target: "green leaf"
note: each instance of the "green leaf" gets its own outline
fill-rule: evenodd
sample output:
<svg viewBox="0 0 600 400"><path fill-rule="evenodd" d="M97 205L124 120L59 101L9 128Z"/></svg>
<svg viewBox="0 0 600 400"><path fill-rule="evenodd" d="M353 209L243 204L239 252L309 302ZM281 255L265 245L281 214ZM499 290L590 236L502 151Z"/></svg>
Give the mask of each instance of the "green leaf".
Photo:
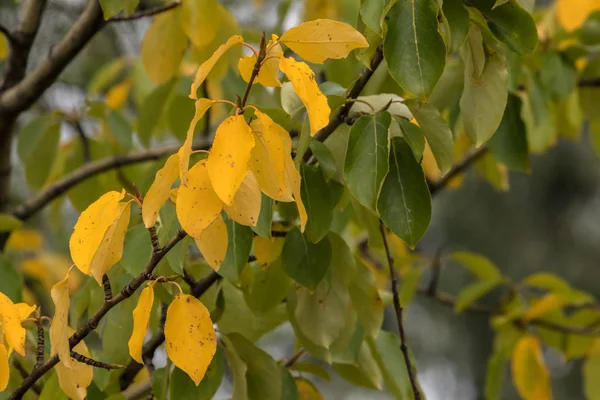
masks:
<svg viewBox="0 0 600 400"><path fill-rule="evenodd" d="M301 373L308 373L319 377L320 378L329 382L331 378L330 374L327 368L319 364L310 362L298 362L290 367L291 370L300 372Z"/></svg>
<svg viewBox="0 0 600 400"><path fill-rule="evenodd" d="M372 389L381 390L383 378L379 367L376 362L369 347L366 342L363 342L360 349L359 358L356 365L350 364L335 363L333 366L335 371L344 379L355 385L365 387Z"/></svg>
<svg viewBox="0 0 600 400"><path fill-rule="evenodd" d="M488 293L500 284L502 283L502 279L492 279L488 280L482 280L469 285L460 291L455 304L454 309L455 313L459 313L463 311L476 301Z"/></svg>
<svg viewBox="0 0 600 400"><path fill-rule="evenodd" d="M503 4L494 8L496 0L479 0L471 4L481 11L485 17L488 25L493 34L501 41L505 43L510 49L520 55L527 55L533 53L536 48L538 43L537 28L531 15L519 5L518 0L510 0Z"/></svg>
<svg viewBox="0 0 600 400"><path fill-rule="evenodd" d="M567 59L562 54L554 52L548 52L544 57L542 65L540 69L540 81L549 93L556 99L564 99L576 88L577 84L578 74L575 65Z"/></svg>
<svg viewBox="0 0 600 400"><path fill-rule="evenodd" d="M105 21L118 14L123 10L124 6L124 0L100 0L99 2L102 9Z"/></svg>
<svg viewBox="0 0 600 400"><path fill-rule="evenodd" d="M44 384L42 391L39 396L38 400L67 400L68 398L60 388L58 381L58 377L57 374L51 371L48 375L50 375L48 379Z"/></svg>
<svg viewBox="0 0 600 400"><path fill-rule="evenodd" d="M241 225L227 218L226 222L228 233L228 246L225 259L218 272L222 276L235 282L237 282L242 271L247 264L249 255L251 251L253 239L253 233L251 228L246 226Z"/></svg>
<svg viewBox="0 0 600 400"><path fill-rule="evenodd" d="M252 230L260 236L271 239L271 236L273 215L274 201L263 193L261 193L261 208L258 220L256 226L252 226Z"/></svg>
<svg viewBox="0 0 600 400"><path fill-rule="evenodd" d="M382 34L382 20L384 12L385 7L387 2L386 0L361 0L360 13L362 20L369 29L381 36Z"/></svg>
<svg viewBox="0 0 600 400"><path fill-rule="evenodd" d="M289 369L284 366L280 366L281 375L282 379L282 391L279 399L299 400L299 394L297 385L295 379L291 373Z"/></svg>
<svg viewBox="0 0 600 400"><path fill-rule="evenodd" d="M327 182L336 177L338 173L335 159L330 149L323 143L315 140L310 143L310 148L318 163L324 175Z"/></svg>
<svg viewBox="0 0 600 400"><path fill-rule="evenodd" d="M325 236L319 243L313 243L309 241L306 235L302 235L299 229L295 227L286 235L286 239L283 248L281 257L283 270L294 280L298 283L313 290L325 276L330 266L332 255L332 247L329 238Z"/></svg>
<svg viewBox="0 0 600 400"><path fill-rule="evenodd" d="M383 315L384 308L383 303L379 294L373 274L363 263L358 260L356 263L357 271L356 275L349 287L349 292L353 306L357 313L360 321L364 327L366 336L373 337L377 337L382 325L384 314Z"/></svg>
<svg viewBox="0 0 600 400"><path fill-rule="evenodd" d="M23 222L17 218L9 214L1 213L0 214L0 232L9 232L14 230L17 229L22 226Z"/></svg>
<svg viewBox="0 0 600 400"><path fill-rule="evenodd" d="M388 29L384 41L384 54L390 74L401 87L408 92L418 97L427 97L432 91L441 76L445 66L446 48L438 29L437 15L439 10L438 3L431 0L398 0L387 14Z"/></svg>
<svg viewBox="0 0 600 400"><path fill-rule="evenodd" d="M390 113L384 112L374 115L365 115L356 120L351 130L345 159L344 172L344 178L347 187L361 205L376 213L377 205L377 200L384 180L388 172L389 166L389 148L388 131L391 121Z"/></svg>
<svg viewBox="0 0 600 400"><path fill-rule="evenodd" d="M349 139L349 135L350 127L345 124L342 124L326 139L324 143L330 150L335 162L336 168L336 175L335 179L340 182L343 182L343 175L345 156Z"/></svg>
<svg viewBox="0 0 600 400"><path fill-rule="evenodd" d="M453 161L452 132L445 121L442 118L438 110L426 103L423 103L416 99L405 100L405 105L410 109L422 130L434 156L439 169L444 174L451 168Z"/></svg>
<svg viewBox="0 0 600 400"><path fill-rule="evenodd" d="M21 160L25 166L25 176L29 185L37 189L41 188L46 182L49 176L55 161L59 147L61 123L51 114L47 114L31 121L23 128L18 137L17 150Z"/></svg>
<svg viewBox="0 0 600 400"><path fill-rule="evenodd" d="M125 236L123 248L123 255L120 263L130 275L134 277L140 274L150 259L152 254L152 248L149 235L147 230L143 224L138 224L128 230Z"/></svg>
<svg viewBox="0 0 600 400"><path fill-rule="evenodd" d="M317 166L302 164L300 171L302 183L301 186L301 195L308 217L306 228L306 234L311 242L316 243L320 241L329 231L333 216L333 209L335 206L332 199L330 187L326 181L321 169Z"/></svg>
<svg viewBox="0 0 600 400"><path fill-rule="evenodd" d="M266 312L274 308L283 301L288 291L291 284L291 280L281 267L281 261L279 259L265 268L260 268L258 265L252 268L255 272L252 284L249 289L249 293L245 293L245 299L247 304L253 311L262 312Z"/></svg>
<svg viewBox="0 0 600 400"><path fill-rule="evenodd" d="M450 255L451 259L461 264L468 269L481 280L496 280L501 278L501 274L497 267L488 259L486 257L476 254L465 252L455 252Z"/></svg>
<svg viewBox="0 0 600 400"><path fill-rule="evenodd" d="M401 349L401 341L397 334L383 330L375 339L368 337L367 339L371 352L381 371L387 390L398 400L411 399L412 387L409 379L405 361Z"/></svg>
<svg viewBox="0 0 600 400"><path fill-rule="evenodd" d="M395 137L391 142L390 161L390 170L384 182L380 195L377 207L382 221L398 236L413 249L428 229L431 218L431 199L422 169L415 159L409 146L404 139Z"/></svg>
<svg viewBox="0 0 600 400"><path fill-rule="evenodd" d="M448 49L448 54L451 54L458 50L466 40L469 29L469 14L462 0L444 0L442 7L442 10L449 29L449 33L450 37Z"/></svg>
<svg viewBox="0 0 600 400"><path fill-rule="evenodd" d="M221 384L224 375L225 365L225 359L222 348L218 345L217 350L208 368L204 377L197 387L186 373L176 367L172 371L169 385L170 393L170 398L181 400L208 400L212 399Z"/></svg>
<svg viewBox="0 0 600 400"><path fill-rule="evenodd" d="M420 127L412 123L406 119L401 117L396 117L395 120L399 127L403 137L407 142L411 148L417 162L421 161L425 147L425 138L423 133Z"/></svg>
<svg viewBox="0 0 600 400"><path fill-rule="evenodd" d="M15 268L9 257L0 255L0 275L3 279L0 279L0 291L10 298L15 303L22 301L23 277L22 273L18 272Z"/></svg>
<svg viewBox="0 0 600 400"><path fill-rule="evenodd" d="M421 277L424 271L423 269L418 267L414 267L403 277L399 293L400 299L400 304L405 307L411 302L415 295L419 287Z"/></svg>
<svg viewBox="0 0 600 400"><path fill-rule="evenodd" d="M598 378L600 375L600 351L595 351L588 356L585 360L583 366L583 370L584 392L587 399L592 400L596 400L600 399L600 381Z"/></svg>
<svg viewBox="0 0 600 400"><path fill-rule="evenodd" d="M522 103L519 97L511 94L508 98L507 105L501 123L493 137L489 140L488 144L492 152L497 159L506 165L509 169L517 171L526 172L530 171L529 153L526 128L525 124L521 117L521 109Z"/></svg>
<svg viewBox="0 0 600 400"><path fill-rule="evenodd" d="M167 113L166 117L168 128L175 137L181 140L185 140L187 131L191 120L192 120L195 113L195 107L194 103L188 96L176 93L171 98L167 107ZM202 127L203 127L203 124L198 124Z"/></svg>
<svg viewBox="0 0 600 400"><path fill-rule="evenodd" d="M256 346L243 336L236 333L228 334L229 341L241 359L247 366L246 376L248 400L280 400L282 391L282 379L281 372L277 364L270 355Z"/></svg>
<svg viewBox="0 0 600 400"><path fill-rule="evenodd" d="M225 337L223 340L225 344L224 349L227 359L228 365L232 372L233 387L232 390L232 399L241 400L248 400L247 382L246 375L248 368L246 364L238 354L236 350L230 342L229 338Z"/></svg>
<svg viewBox="0 0 600 400"><path fill-rule="evenodd" d="M123 152L126 152L130 150L132 146L132 139L133 133L132 128L128 121L120 111L110 109L107 114L106 121L107 125L110 132L118 144L118 149Z"/></svg>
<svg viewBox="0 0 600 400"><path fill-rule="evenodd" d="M460 106L466 134L477 147L489 140L496 131L501 122L507 102L508 92L508 72L506 60L498 53L493 53L485 57L485 66L479 72L478 59L482 56L478 55L483 49L474 46L481 46L481 32L476 25L472 23L469 37L475 36L479 39L467 40L465 47L465 51L461 53L465 65L464 90L460 102Z"/></svg>
<svg viewBox="0 0 600 400"><path fill-rule="evenodd" d="M139 110L138 119L138 133L141 141L145 146L149 146L152 135L160 120L170 94L176 81L173 79L154 89L144 100Z"/></svg>
<svg viewBox="0 0 600 400"><path fill-rule="evenodd" d="M485 380L485 386L484 388L486 400L500 400L502 397L503 388L505 383L504 381L509 358L505 352L496 349L489 359L487 365Z"/></svg>

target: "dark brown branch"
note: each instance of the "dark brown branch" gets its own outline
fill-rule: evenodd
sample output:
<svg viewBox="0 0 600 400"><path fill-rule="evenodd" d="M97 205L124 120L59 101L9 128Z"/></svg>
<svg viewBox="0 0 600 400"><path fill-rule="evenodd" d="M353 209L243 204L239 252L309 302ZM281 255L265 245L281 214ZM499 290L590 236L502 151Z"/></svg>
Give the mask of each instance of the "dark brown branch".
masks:
<svg viewBox="0 0 600 400"><path fill-rule="evenodd" d="M13 365L15 368L19 373L23 379L25 379L29 376L29 372L26 369L17 358L13 358ZM32 386L32 390L38 395L42 394L41 393L41 389L37 384Z"/></svg>
<svg viewBox="0 0 600 400"><path fill-rule="evenodd" d="M474 151L470 154L465 157L460 163L456 164L451 168L449 172L437 181L429 183L429 190L432 196L436 194L439 190L444 188L449 182L453 178L461 173L466 171L471 165L488 152L488 147L482 146Z"/></svg>
<svg viewBox="0 0 600 400"><path fill-rule="evenodd" d="M597 77L593 78L588 78L582 79L578 82L578 86L581 87L600 87L600 77Z"/></svg>
<svg viewBox="0 0 600 400"><path fill-rule="evenodd" d="M130 21L140 19L146 17L153 16L173 9L181 5L181 2L175 2L150 9L137 11L132 14L128 16L116 16L109 19L108 22L115 22Z"/></svg>
<svg viewBox="0 0 600 400"><path fill-rule="evenodd" d="M103 172L123 166L160 159L179 150L179 145L173 145L125 155L119 155L105 158L93 161L70 173L55 182L39 193L32 199L16 207L12 212L14 216L24 221L43 208L50 202L81 182ZM194 149L207 149L210 145L205 142L195 146Z"/></svg>
<svg viewBox="0 0 600 400"><path fill-rule="evenodd" d="M107 274L102 275L102 281L104 293L104 300L105 302L109 302L112 298L113 297L111 284L109 278Z"/></svg>
<svg viewBox="0 0 600 400"><path fill-rule="evenodd" d="M369 67L362 70L361 74L348 93L346 97L348 99L356 99L360 94L376 70L383 60L383 49L380 45L376 50L376 51L371 60ZM346 120L353 104L352 102L346 102L344 106L340 108L330 120L329 124L316 133L314 139L323 142ZM310 148L304 154L303 159L305 162L309 161L312 155Z"/></svg>
<svg viewBox="0 0 600 400"><path fill-rule="evenodd" d="M15 40L13 36L13 33L7 28L4 25L0 24L0 31L6 38L10 45Z"/></svg>
<svg viewBox="0 0 600 400"><path fill-rule="evenodd" d="M41 313L41 307L36 308L36 315L37 337L37 343L36 364L34 369L36 369L43 364L44 360L45 341L44 330L42 322Z"/></svg>
<svg viewBox="0 0 600 400"><path fill-rule="evenodd" d="M176 236L158 251L153 252L150 260L142 272L135 278L115 296L109 301L103 303L93 316L69 338L69 344L71 349L83 340L89 334L98 327L99 323L110 310L118 304L131 296L146 280L147 275L151 274L158 264L175 245L185 237L185 233L179 231ZM21 384L9 398L9 400L21 399L24 394L47 372L55 366L59 361L58 355L54 355L31 373Z"/></svg>
<svg viewBox="0 0 600 400"><path fill-rule="evenodd" d="M301 349L295 353L291 358L284 363L284 367L286 368L290 368L303 358L307 353L306 349Z"/></svg>
<svg viewBox="0 0 600 400"><path fill-rule="evenodd" d="M89 365L93 367L109 370L117 369L121 369L126 368L122 365L116 364L110 364L98 361L91 358L85 356L74 351L70 351L70 356L77 361L84 364Z"/></svg>
<svg viewBox="0 0 600 400"><path fill-rule="evenodd" d="M164 330L161 327L143 347L142 356L142 360L152 359L157 348L164 343L165 339ZM191 293L194 297L199 298L216 282L222 278L215 272L210 272L208 275L198 281L192 288ZM131 360L120 377L120 384L121 390L127 389L132 383L134 378L143 367L143 365Z"/></svg>
<svg viewBox="0 0 600 400"><path fill-rule="evenodd" d="M394 260L387 240L386 229L384 224L380 221L380 229L390 272L394 308L396 316L401 343L400 347L402 352L406 367L413 394L415 400L421 400L421 393L419 389L416 377L410 359L403 322L403 309L400 303L400 299L398 289L398 280L397 273L394 266Z"/></svg>
<svg viewBox="0 0 600 400"><path fill-rule="evenodd" d="M247 101L252 87L256 78L259 74L262 62L266 56L266 36L263 31L261 38L259 53L257 57L249 80L243 97L240 104L241 108L245 107Z"/></svg>

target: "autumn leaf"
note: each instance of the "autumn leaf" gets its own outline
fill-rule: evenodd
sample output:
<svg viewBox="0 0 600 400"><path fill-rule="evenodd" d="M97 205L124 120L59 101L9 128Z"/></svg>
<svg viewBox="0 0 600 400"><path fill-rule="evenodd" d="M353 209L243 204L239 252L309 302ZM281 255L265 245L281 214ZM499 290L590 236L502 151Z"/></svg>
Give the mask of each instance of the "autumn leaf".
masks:
<svg viewBox="0 0 600 400"><path fill-rule="evenodd" d="M101 243L93 257L91 264L91 275L95 278L99 285L102 285L102 278L110 269L114 265L122 258L124 240L130 221L130 209L132 200L126 203L119 203L119 213L106 231Z"/></svg>
<svg viewBox="0 0 600 400"><path fill-rule="evenodd" d="M51 346L51 355L57 354L61 362L68 368L72 368L70 353L69 338L69 332L68 319L70 303L68 279L70 274L68 272L64 279L56 283L51 290L51 297L55 307L55 311L49 331L50 342Z"/></svg>
<svg viewBox="0 0 600 400"><path fill-rule="evenodd" d="M10 369L9 365L8 352L6 346L2 343L0 343L0 392L4 391L8 385L10 374Z"/></svg>
<svg viewBox="0 0 600 400"><path fill-rule="evenodd" d="M55 368L57 373L59 385L65 394L74 400L84 400L86 396L87 388L91 383L93 379L93 366L78 362L74 359L72 357L70 361L73 368L69 368L62 363L58 363ZM91 358L91 355L84 341L80 341L72 350L86 357ZM72 335L75 331L71 328L68 328L68 336Z"/></svg>
<svg viewBox="0 0 600 400"><path fill-rule="evenodd" d="M274 237L270 239L259 236L255 236L253 240L253 248L254 254L258 263L263 267L265 267L269 265L280 257L282 251L285 238L279 237Z"/></svg>
<svg viewBox="0 0 600 400"><path fill-rule="evenodd" d="M556 5L556 12L559 24L566 30L571 31L577 29L582 26L590 14L596 10L600 10L600 1L596 0L579 0L575 1L571 0L557 0Z"/></svg>
<svg viewBox="0 0 600 400"><path fill-rule="evenodd" d="M169 199L171 187L179 175L179 154L174 154L169 157L162 168L156 172L155 178L144 199L142 207L142 216L146 229L154 226L158 217L159 212L163 204Z"/></svg>
<svg viewBox="0 0 600 400"><path fill-rule="evenodd" d="M238 35L234 35L228 39L226 43L220 46L208 60L201 64L197 71L193 82L191 86L190 98L197 99L197 91L204 81L216 63L219 59L227 50L236 45L243 43L243 38Z"/></svg>
<svg viewBox="0 0 600 400"><path fill-rule="evenodd" d="M113 87L107 92L106 97L106 102L107 106L113 109L118 109L122 107L126 102L130 92L133 83L130 79L126 79L121 82Z"/></svg>
<svg viewBox="0 0 600 400"><path fill-rule="evenodd" d="M167 356L176 366L188 374L197 386L203 378L216 350L217 341L209 311L199 300L192 296L179 293L168 308L164 331L165 335Z"/></svg>
<svg viewBox="0 0 600 400"><path fill-rule="evenodd" d="M345 58L353 49L369 47L369 45L364 36L351 26L345 23L333 20L325 19L320 19L312 21L306 22L285 32L280 38L280 42L286 45L297 54L306 60L313 63L321 64L326 60L330 58L334 59Z"/></svg>
<svg viewBox="0 0 600 400"><path fill-rule="evenodd" d="M22 321L26 319L34 312L37 307L36 305L30 305L26 303L18 303L14 305L17 309L21 320Z"/></svg>
<svg viewBox="0 0 600 400"><path fill-rule="evenodd" d="M215 102L209 99L202 98L195 101L195 114L191 122L187 132L186 139L184 143L178 152L179 159L180 177L182 185L187 185L187 177L189 166L189 160L192 152L193 138L194 132L197 124L202 118L206 112Z"/></svg>
<svg viewBox="0 0 600 400"><path fill-rule="evenodd" d="M259 188L257 180L252 172L248 172L234 196L233 206L224 205L224 209L231 219L242 225L249 226L256 226L261 208L261 192Z"/></svg>
<svg viewBox="0 0 600 400"><path fill-rule="evenodd" d="M220 214L223 207L223 203L214 191L209 178L206 161L202 160L196 164L189 170L187 186L180 186L177 193L176 211L178 219L184 231L194 238L199 238L202 233Z"/></svg>
<svg viewBox="0 0 600 400"><path fill-rule="evenodd" d="M306 379L302 378L296 378L295 380L298 391L299 400L323 400L323 397L313 383Z"/></svg>
<svg viewBox="0 0 600 400"><path fill-rule="evenodd" d="M25 342L26 330L21 325L21 320L18 309L15 305L4 293L0 292L0 319L1 325L4 331L4 336L7 344L19 354L23 356L25 355ZM2 338L0 336L0 343L2 342Z"/></svg>
<svg viewBox="0 0 600 400"><path fill-rule="evenodd" d="M133 359L139 363L143 364L142 349L148 326L152 307L154 299L154 289L155 281L150 281L145 289L143 289L139 297L137 305L133 312L133 330L128 343L129 353Z"/></svg>
<svg viewBox="0 0 600 400"><path fill-rule="evenodd" d="M207 263L216 271L218 271L226 256L228 245L228 234L227 227L221 215L219 215L202 233L198 239L194 239L199 250Z"/></svg>
<svg viewBox="0 0 600 400"><path fill-rule="evenodd" d="M302 201L300 188L301 184L301 177L299 172L296 168L291 158L286 160L286 186L291 187L293 194L293 198L296 203L298 209L300 220L300 228L303 233L304 231L308 217L305 207Z"/></svg>
<svg viewBox="0 0 600 400"><path fill-rule="evenodd" d="M106 232L121 212L119 202L125 197L125 190L121 192L111 191L103 195L82 212L75 226L69 242L70 253L74 263L81 272L87 275L91 275L91 267L92 261L97 250L100 246Z"/></svg>
<svg viewBox="0 0 600 400"><path fill-rule="evenodd" d="M331 111L326 98L321 91L316 81L315 74L306 63L296 61L292 58L281 57L279 66L281 70L287 77L291 81L295 91L305 106L307 111L310 124L310 133L313 137L317 132L328 124Z"/></svg>
<svg viewBox="0 0 600 400"><path fill-rule="evenodd" d="M235 194L236 193L249 170L248 165L252 149L255 145L255 141L250 128L246 122L243 115L235 115L225 119L217 129L214 141L206 163L212 185L219 198L227 205L232 206Z"/></svg>
<svg viewBox="0 0 600 400"><path fill-rule="evenodd" d="M540 342L535 336L527 335L519 339L513 351L512 360L512 370L514 383L521 397L525 400L548 400L552 398L550 387L549 375L543 360Z"/></svg>
<svg viewBox="0 0 600 400"><path fill-rule="evenodd" d="M282 85L278 78L279 70L279 59L284 56L281 46L277 41L278 39L277 35L272 34L272 38L268 43L266 47L268 50L262 63L258 74L253 83L254 84L258 83L270 87L278 87ZM240 74L244 81L249 82L257 59L256 55L254 54L241 58L238 63L238 67Z"/></svg>

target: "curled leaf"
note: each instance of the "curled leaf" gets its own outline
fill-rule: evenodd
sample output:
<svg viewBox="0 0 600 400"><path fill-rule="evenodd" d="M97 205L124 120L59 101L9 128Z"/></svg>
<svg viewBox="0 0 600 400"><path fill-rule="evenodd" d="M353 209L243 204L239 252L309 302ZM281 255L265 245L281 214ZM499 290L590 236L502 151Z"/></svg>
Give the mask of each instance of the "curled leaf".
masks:
<svg viewBox="0 0 600 400"><path fill-rule="evenodd" d="M170 195L171 186L177 178L179 174L179 157L177 153L169 157L162 168L156 173L155 178L144 199L142 209L142 217L146 228L153 227L156 222L161 207L168 199Z"/></svg>
<svg viewBox="0 0 600 400"><path fill-rule="evenodd" d="M209 365L216 351L216 336L209 312L205 306L197 299L190 295L178 294L168 308L164 331L165 331L166 349L169 359L179 368L188 374L197 386L204 376Z"/></svg>
<svg viewBox="0 0 600 400"><path fill-rule="evenodd" d="M513 379L518 392L524 400L550 400L552 397L550 387L549 375L543 360L541 347L539 340L535 336L527 335L520 339L515 346L512 357L512 367Z"/></svg>
<svg viewBox="0 0 600 400"><path fill-rule="evenodd" d="M303 233L308 219L307 213L301 197L301 177L299 172L296 168L290 156L286 161L286 186L287 186L292 188L293 198L296 203L298 209L300 220L300 229Z"/></svg>
<svg viewBox="0 0 600 400"><path fill-rule="evenodd" d="M68 272L64 279L56 283L51 290L51 297L55 306L55 311L49 331L49 335L51 346L51 355L58 354L60 361L68 368L72 368L70 353L68 317L70 304L69 289L68 282L69 274Z"/></svg>
<svg viewBox="0 0 600 400"><path fill-rule="evenodd" d="M129 353L133 359L139 363L143 364L142 353L143 342L147 331L152 307L154 299L154 289L155 281L151 281L142 291L139 297L138 302L133 312L133 330L128 343Z"/></svg>
<svg viewBox="0 0 600 400"><path fill-rule="evenodd" d="M78 362L74 359L72 357L70 361L73 368L68 368L62 363L57 364L55 368L57 373L59 385L65 394L74 400L84 400L86 396L87 388L91 383L93 378L93 366ZM85 343L82 341L72 349L76 352L86 357L92 357ZM68 331L68 335L72 335L75 331L69 327Z"/></svg>

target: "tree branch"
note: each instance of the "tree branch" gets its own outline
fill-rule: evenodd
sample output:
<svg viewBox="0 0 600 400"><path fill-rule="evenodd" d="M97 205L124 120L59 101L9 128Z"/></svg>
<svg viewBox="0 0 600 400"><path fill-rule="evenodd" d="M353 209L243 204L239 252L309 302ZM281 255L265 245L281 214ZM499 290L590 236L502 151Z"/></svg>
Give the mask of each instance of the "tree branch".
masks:
<svg viewBox="0 0 600 400"><path fill-rule="evenodd" d="M181 5L181 2L174 2L169 4L145 10L141 10L134 13L128 16L116 16L109 19L108 22L119 22L136 20L142 18L159 14L173 9Z"/></svg>
<svg viewBox="0 0 600 400"><path fill-rule="evenodd" d="M71 349L79 343L90 333L97 328L99 323L108 312L118 304L131 296L147 279L157 265L176 244L183 239L186 235L183 231L179 231L172 240L158 251L153 251L151 258L141 274L136 277L115 296L108 301L105 301L102 305L90 319L69 338L69 344ZM53 368L59 361L58 355L55 354L32 372L21 384L9 398L9 400L14 400L21 399L24 394L47 372Z"/></svg>
<svg viewBox="0 0 600 400"><path fill-rule="evenodd" d="M403 309L400 303L398 288L398 277L394 265L394 261L388 244L385 225L380 220L380 229L387 259L390 274L394 307L401 343L400 348L402 352L413 394L415 400L421 400L421 393L419 389L417 379L411 363L406 338L403 322Z"/></svg>
<svg viewBox="0 0 600 400"><path fill-rule="evenodd" d="M433 197L439 190L444 188L454 177L467 170L474 163L480 158L486 154L489 150L487 146L482 146L474 151L470 154L465 157L462 161L452 167L448 173L435 182L428 182L429 190Z"/></svg>

